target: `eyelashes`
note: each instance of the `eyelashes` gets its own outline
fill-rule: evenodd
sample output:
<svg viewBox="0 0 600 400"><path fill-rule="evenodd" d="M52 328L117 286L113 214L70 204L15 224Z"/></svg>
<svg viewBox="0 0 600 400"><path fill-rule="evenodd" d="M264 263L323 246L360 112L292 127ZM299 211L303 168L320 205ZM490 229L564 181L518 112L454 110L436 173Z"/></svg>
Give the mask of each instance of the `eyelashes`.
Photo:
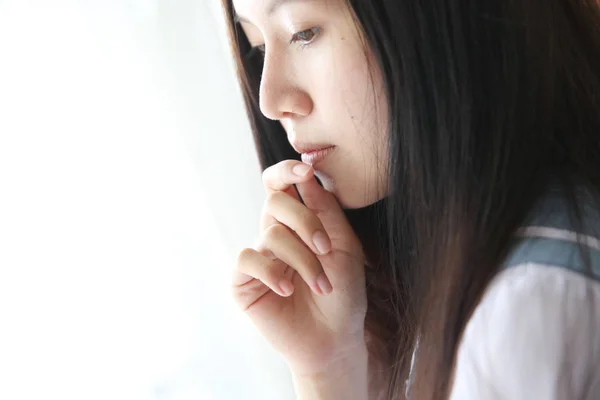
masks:
<svg viewBox="0 0 600 400"><path fill-rule="evenodd" d="M293 34L288 44L298 44L302 49L310 45L314 42L321 32L321 27L313 27ZM246 57L254 57L259 54L264 57L266 50L265 44L262 44L251 48Z"/></svg>
<svg viewBox="0 0 600 400"><path fill-rule="evenodd" d="M290 40L290 44L297 43L304 47L310 45L316 38L319 34L321 29L320 27L312 27L312 28L299 32L295 33Z"/></svg>

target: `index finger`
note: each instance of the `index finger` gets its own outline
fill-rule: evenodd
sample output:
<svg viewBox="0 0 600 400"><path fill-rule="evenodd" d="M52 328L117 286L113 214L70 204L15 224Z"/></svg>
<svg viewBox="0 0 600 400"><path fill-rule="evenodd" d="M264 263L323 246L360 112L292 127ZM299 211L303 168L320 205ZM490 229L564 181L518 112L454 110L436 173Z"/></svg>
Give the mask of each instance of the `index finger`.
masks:
<svg viewBox="0 0 600 400"><path fill-rule="evenodd" d="M293 184L305 182L311 178L314 173L314 169L309 165L296 160L284 160L264 170L262 176L263 185L268 195L269 194L278 191L284 192L298 200L300 200L299 196Z"/></svg>

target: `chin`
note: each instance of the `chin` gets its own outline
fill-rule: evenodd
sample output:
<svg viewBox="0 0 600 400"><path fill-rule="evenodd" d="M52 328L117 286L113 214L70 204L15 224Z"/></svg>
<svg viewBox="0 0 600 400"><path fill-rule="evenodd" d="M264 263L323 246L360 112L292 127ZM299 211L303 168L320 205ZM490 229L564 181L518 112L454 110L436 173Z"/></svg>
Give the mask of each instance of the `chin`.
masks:
<svg viewBox="0 0 600 400"><path fill-rule="evenodd" d="M325 190L331 192L337 199L343 209L357 209L369 206L381 200L384 196L379 196L375 193L365 193L362 191L353 190L336 185L335 181L329 176L320 171L316 170L315 175Z"/></svg>

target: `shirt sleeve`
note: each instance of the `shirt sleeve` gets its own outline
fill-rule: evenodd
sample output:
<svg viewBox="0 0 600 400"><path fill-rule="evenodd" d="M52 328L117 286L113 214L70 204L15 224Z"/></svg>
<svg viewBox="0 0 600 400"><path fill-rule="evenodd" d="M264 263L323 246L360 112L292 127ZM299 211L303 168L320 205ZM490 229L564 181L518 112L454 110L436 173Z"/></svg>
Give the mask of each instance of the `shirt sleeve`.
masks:
<svg viewBox="0 0 600 400"><path fill-rule="evenodd" d="M600 399L600 282L590 279L583 275L563 268L534 264L526 264L504 270L494 278L467 325L457 355L453 385L450 398L454 400L508 399L513 400L583 400Z"/></svg>

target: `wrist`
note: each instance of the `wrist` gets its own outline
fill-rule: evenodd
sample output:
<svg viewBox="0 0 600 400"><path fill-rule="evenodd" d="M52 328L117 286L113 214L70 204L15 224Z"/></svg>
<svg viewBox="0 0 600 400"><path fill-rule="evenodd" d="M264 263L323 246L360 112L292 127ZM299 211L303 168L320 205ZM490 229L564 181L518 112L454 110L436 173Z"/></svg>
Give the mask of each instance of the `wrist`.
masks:
<svg viewBox="0 0 600 400"><path fill-rule="evenodd" d="M298 400L368 400L368 353L365 343L352 348L352 350L328 363L321 371L309 373L300 373L292 371L292 375Z"/></svg>

